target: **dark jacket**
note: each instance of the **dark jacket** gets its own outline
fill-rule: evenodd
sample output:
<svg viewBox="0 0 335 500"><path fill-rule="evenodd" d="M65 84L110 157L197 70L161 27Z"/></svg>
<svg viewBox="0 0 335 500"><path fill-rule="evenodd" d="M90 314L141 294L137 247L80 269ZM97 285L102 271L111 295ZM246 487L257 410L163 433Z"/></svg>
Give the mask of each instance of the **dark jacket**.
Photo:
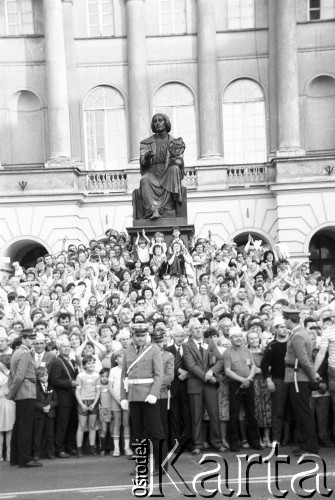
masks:
<svg viewBox="0 0 335 500"><path fill-rule="evenodd" d="M58 404L58 398L56 392L53 387L49 383L47 388L47 392L44 392L41 382L37 379L36 388L36 400L34 414L34 419L42 419L46 416L49 418L55 418L56 415L55 408ZM51 407L48 413L44 413L43 408L50 404L50 408Z"/></svg>
<svg viewBox="0 0 335 500"><path fill-rule="evenodd" d="M50 365L49 370L49 380L51 384L56 390L58 398L58 402L60 406L72 406L75 399L75 391L70 381L74 380L75 381L78 374L78 370L74 367L72 363L67 361L63 356L58 356L60 357L54 359Z"/></svg>

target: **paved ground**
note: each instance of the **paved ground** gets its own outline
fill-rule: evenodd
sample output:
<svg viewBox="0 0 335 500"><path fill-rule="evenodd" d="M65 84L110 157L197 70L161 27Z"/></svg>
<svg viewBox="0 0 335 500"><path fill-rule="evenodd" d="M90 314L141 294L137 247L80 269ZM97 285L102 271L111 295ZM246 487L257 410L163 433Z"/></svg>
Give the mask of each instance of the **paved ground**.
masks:
<svg viewBox="0 0 335 500"><path fill-rule="evenodd" d="M129 473L134 463L124 457L116 458L108 457L94 459L86 457L79 460L75 458L63 460L43 460L44 466L38 469L22 469L11 467L5 462L0 462L0 500L12 498L23 500L125 500L133 498L132 487L132 477ZM274 458L271 459L271 471L268 464L254 465L250 468L249 497L245 481L239 481L239 477L245 477L245 459L239 459L232 452L212 457L214 462L199 464L203 454L196 457L186 454L180 457L175 465L177 472L169 465L170 478L163 476L161 487L158 487L158 479L154 477L154 492L164 498L182 498L191 493L198 498L208 496L210 490L219 490L214 498L227 498L226 479L228 475L228 486L235 491L231 498L250 498L260 500L276 499ZM291 454L290 463L279 464L278 485L281 490L288 490L287 500L302 498L308 494L307 490L316 488L316 477L305 480L301 485L303 489L299 489L297 473L305 477L307 471L323 472L322 460L301 464ZM326 486L335 491L335 450L324 449L320 451L326 467ZM324 478L322 475L319 479L319 491L311 497L316 499L325 498ZM208 477L210 471L221 475L220 479ZM281 449L280 454L293 452L291 447ZM260 453L263 458L270 454L270 449ZM206 477L204 485L207 491L202 490L200 481ZM292 489L293 485L296 489L296 494Z"/></svg>

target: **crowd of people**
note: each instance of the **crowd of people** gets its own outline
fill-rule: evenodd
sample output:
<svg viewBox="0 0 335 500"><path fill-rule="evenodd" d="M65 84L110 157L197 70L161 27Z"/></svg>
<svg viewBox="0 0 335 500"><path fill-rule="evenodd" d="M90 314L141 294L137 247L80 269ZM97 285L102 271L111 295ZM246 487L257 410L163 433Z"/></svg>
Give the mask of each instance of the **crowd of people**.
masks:
<svg viewBox="0 0 335 500"><path fill-rule="evenodd" d="M301 443L295 454L317 453L320 447L333 447L335 404L335 297L333 282L319 272L310 273L308 262L294 263L284 244L273 248L250 237L242 249L232 241L218 245L212 237L185 239L176 226L169 238L158 232L150 240L143 229L132 244L128 233L108 230L103 241L90 241L88 246L64 243L62 252L38 257L34 267L25 268L13 261L13 276L3 275L0 288L0 459L22 467L40 467L42 458L81 456L133 455L133 440L145 437L152 439L156 461L159 441L164 438L168 449L177 442L195 456L210 446L221 452L252 448L258 450L275 445L284 446L293 441Z"/></svg>

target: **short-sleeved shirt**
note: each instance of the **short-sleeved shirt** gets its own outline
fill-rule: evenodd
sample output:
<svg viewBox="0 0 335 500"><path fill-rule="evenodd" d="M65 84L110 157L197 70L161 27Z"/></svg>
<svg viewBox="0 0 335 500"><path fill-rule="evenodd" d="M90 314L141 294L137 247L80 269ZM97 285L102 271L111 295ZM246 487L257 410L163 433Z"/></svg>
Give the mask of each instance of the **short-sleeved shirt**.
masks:
<svg viewBox="0 0 335 500"><path fill-rule="evenodd" d="M252 367L255 363L252 354L248 348L242 346L237 349L233 347L227 349L223 354L224 367L230 369L239 376L245 378L249 376ZM232 381L232 379L229 380Z"/></svg>
<svg viewBox="0 0 335 500"><path fill-rule="evenodd" d="M100 375L95 372L88 374L85 372L83 372L78 375L76 380L80 389L81 400L94 400L96 396L97 389L101 387L100 379Z"/></svg>
<svg viewBox="0 0 335 500"><path fill-rule="evenodd" d="M335 326L331 325L333 326L327 327L323 333L322 332L320 347L326 347L328 351L329 355L328 362L329 366L335 367Z"/></svg>

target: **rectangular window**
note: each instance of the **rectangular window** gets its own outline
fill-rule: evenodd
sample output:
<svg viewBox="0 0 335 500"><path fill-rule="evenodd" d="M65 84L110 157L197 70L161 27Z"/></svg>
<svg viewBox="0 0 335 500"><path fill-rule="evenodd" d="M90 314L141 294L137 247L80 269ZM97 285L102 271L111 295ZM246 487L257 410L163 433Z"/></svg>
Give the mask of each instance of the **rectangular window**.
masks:
<svg viewBox="0 0 335 500"><path fill-rule="evenodd" d="M321 0L309 0L309 8L308 15L309 20L317 20L321 19Z"/></svg>
<svg viewBox="0 0 335 500"><path fill-rule="evenodd" d="M88 36L93 37L114 36L115 34L114 17L113 0L87 0L88 29Z"/></svg>
<svg viewBox="0 0 335 500"><path fill-rule="evenodd" d="M34 34L34 22L33 13L32 0L5 0L5 7L6 25L7 35L15 36L24 35Z"/></svg>
<svg viewBox="0 0 335 500"><path fill-rule="evenodd" d="M185 0L160 0L160 12L159 10L160 18L160 31L161 35L182 34L186 33L186 9Z"/></svg>
<svg viewBox="0 0 335 500"><path fill-rule="evenodd" d="M228 29L234 30L249 29L255 27L254 6L254 0L228 0Z"/></svg>

